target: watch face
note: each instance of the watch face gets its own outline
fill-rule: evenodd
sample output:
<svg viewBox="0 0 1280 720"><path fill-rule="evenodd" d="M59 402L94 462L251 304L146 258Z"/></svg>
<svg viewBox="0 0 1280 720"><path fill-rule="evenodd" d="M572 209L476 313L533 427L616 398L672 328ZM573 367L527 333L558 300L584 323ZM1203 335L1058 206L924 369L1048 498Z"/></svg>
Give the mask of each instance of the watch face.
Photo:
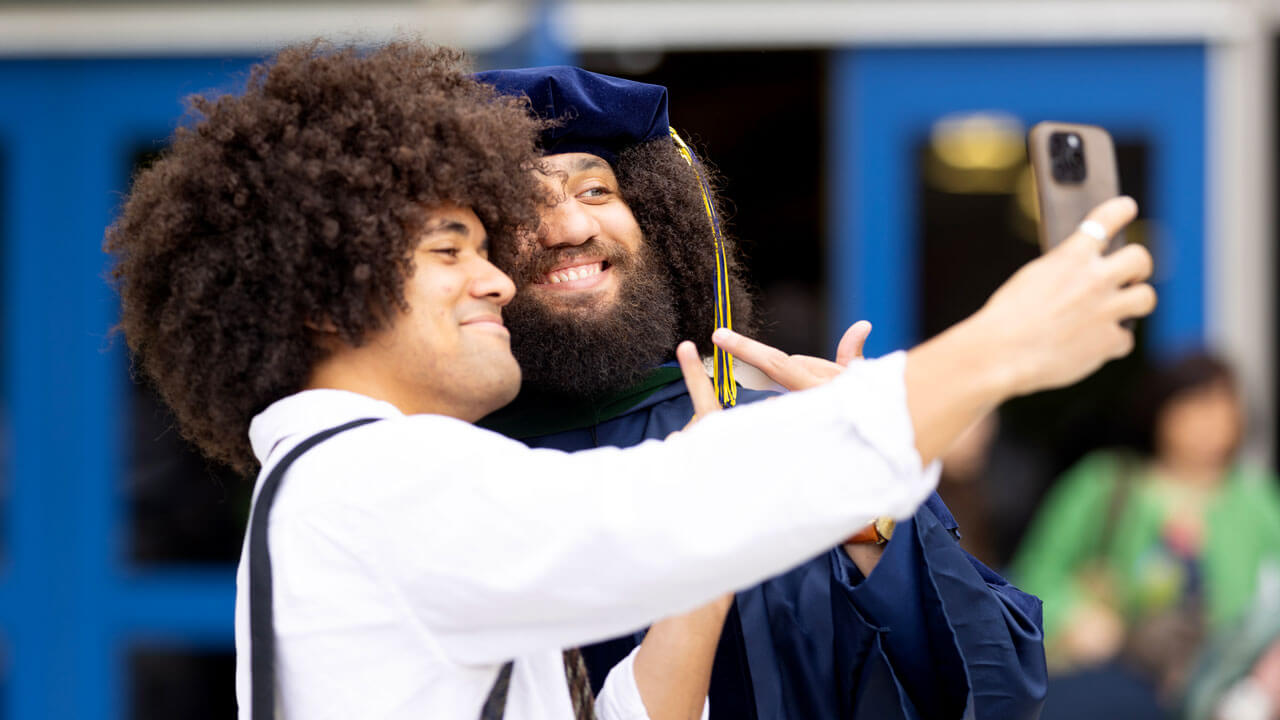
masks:
<svg viewBox="0 0 1280 720"><path fill-rule="evenodd" d="M893 518L887 517L881 517L876 519L874 525L877 533L880 537L880 544L883 544L891 539L896 526L896 522Z"/></svg>

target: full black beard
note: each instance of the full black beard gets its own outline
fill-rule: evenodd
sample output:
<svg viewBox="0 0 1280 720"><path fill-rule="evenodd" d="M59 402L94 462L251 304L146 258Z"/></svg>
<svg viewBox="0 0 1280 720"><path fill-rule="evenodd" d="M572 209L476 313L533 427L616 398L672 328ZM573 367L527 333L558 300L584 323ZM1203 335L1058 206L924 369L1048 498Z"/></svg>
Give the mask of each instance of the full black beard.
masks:
<svg viewBox="0 0 1280 720"><path fill-rule="evenodd" d="M538 303L531 294L517 292L516 297L502 312L512 336L511 349L523 371L522 395L569 397L575 399L597 399L626 388L641 380L650 370L673 357L676 343L675 300L668 276L660 271L647 245L637 253L618 257L619 253L610 253L610 267L618 276L618 293L611 307L599 312L591 307L559 312Z"/></svg>

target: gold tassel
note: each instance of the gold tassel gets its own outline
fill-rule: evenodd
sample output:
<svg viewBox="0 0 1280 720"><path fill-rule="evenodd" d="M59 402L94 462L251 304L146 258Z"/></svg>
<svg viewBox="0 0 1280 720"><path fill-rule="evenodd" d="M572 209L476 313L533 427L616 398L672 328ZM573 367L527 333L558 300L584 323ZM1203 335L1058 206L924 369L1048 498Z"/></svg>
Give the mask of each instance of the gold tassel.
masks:
<svg viewBox="0 0 1280 720"><path fill-rule="evenodd" d="M724 239L719 220L710 196L710 189L706 179L701 171L696 157L674 128L668 128L679 153L696 173L713 236L716 261L716 281L715 324L717 328L722 327L732 330L732 322L727 258ZM735 406L737 385L734 375L732 354L723 351L718 347L713 348L714 375L713 380L718 398L723 406Z"/></svg>

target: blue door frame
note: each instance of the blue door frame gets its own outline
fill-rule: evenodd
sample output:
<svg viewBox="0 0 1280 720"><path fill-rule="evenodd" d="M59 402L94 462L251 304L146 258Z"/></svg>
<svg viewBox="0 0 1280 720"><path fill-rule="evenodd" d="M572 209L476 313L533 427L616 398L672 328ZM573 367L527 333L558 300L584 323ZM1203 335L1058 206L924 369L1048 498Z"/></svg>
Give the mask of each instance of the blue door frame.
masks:
<svg viewBox="0 0 1280 720"><path fill-rule="evenodd" d="M1205 48L1201 45L1178 46L908 49L892 48L840 51L833 54L830 78L829 146L832 158L828 188L831 261L829 268L834 338L856 319L870 319L875 326L867 351L874 355L920 342L918 327L918 147L938 118L956 112L998 110L1019 117L1027 126L1047 119L1093 123L1107 127L1118 140L1141 140L1149 144L1149 194L1143 214L1153 220L1152 249L1156 259L1160 305L1147 327L1149 348L1159 355L1202 342L1205 334L1204 236L1205 232Z"/></svg>
<svg viewBox="0 0 1280 720"><path fill-rule="evenodd" d="M0 582L0 622L8 663L5 715L11 719L124 717L124 668L129 645L138 639L229 648L234 589L233 569L182 568L143 569L126 567L124 541L128 521L122 489L123 449L128 447L127 362L122 338L110 332L118 316L114 295L104 280L109 263L101 250L103 234L126 188L134 151L151 144L158 149L182 115L182 96L212 88L230 88L242 80L248 60L78 61L15 61L0 63L0 155L3 159L3 238L4 390L12 435L7 470L11 491L6 508L7 556Z"/></svg>

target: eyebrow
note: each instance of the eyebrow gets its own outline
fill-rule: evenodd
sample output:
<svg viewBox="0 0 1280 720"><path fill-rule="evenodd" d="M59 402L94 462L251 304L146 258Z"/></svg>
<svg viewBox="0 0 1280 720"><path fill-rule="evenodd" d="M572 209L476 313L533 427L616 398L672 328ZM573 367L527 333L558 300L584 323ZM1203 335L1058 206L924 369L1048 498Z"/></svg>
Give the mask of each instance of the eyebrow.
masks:
<svg viewBox="0 0 1280 720"><path fill-rule="evenodd" d="M432 235L438 233L456 233L464 237L470 237L470 228L463 223L452 220L443 219L438 221L435 225L429 225L423 232L423 236ZM480 251L486 252L490 250L490 241L486 233L482 233L476 249Z"/></svg>
<svg viewBox="0 0 1280 720"><path fill-rule="evenodd" d="M451 232L460 234L464 236L469 235L469 228L464 224L460 222L451 220L441 220L434 224L430 224L424 229L423 234L432 234L440 232Z"/></svg>
<svg viewBox="0 0 1280 720"><path fill-rule="evenodd" d="M571 166L572 172L584 172L589 170L604 169L611 169L610 165L602 159L597 157L581 157L574 160Z"/></svg>

